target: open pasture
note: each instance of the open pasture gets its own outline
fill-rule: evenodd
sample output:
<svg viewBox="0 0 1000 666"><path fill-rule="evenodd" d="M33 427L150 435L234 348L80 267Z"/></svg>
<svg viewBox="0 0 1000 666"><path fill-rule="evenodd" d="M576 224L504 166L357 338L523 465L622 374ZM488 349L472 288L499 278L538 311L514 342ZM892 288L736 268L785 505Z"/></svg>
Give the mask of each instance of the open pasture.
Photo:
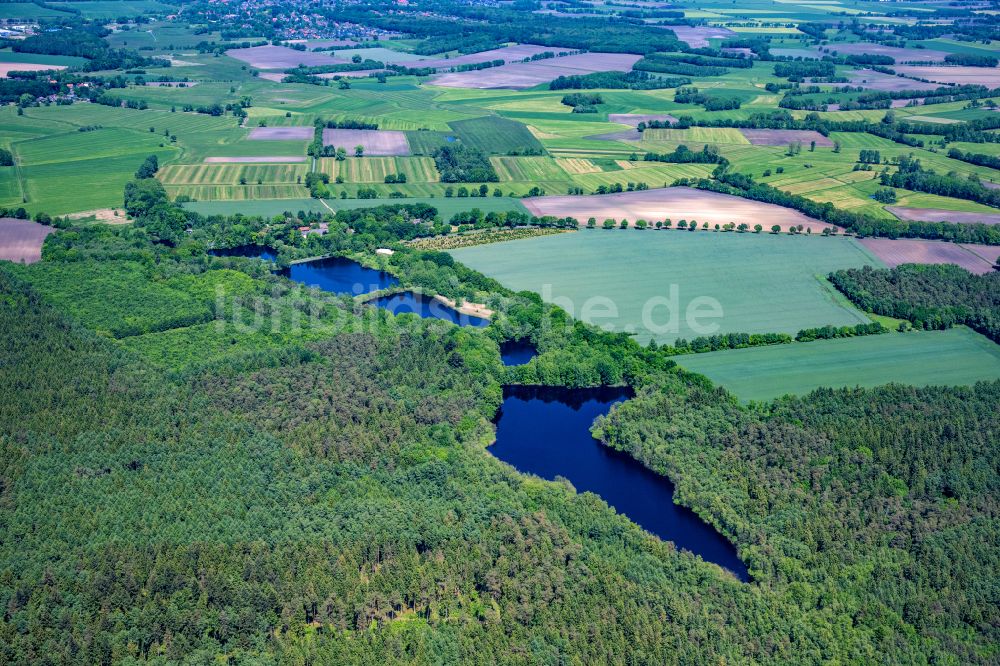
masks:
<svg viewBox="0 0 1000 666"><path fill-rule="evenodd" d="M582 222L593 216L599 223L608 218L633 222L642 219L650 222L671 219L675 225L682 219L711 224L746 223L752 226L759 223L767 229L776 224L785 228L802 224L817 233L828 225L788 208L749 200L725 194L682 187L669 187L604 195L558 196L537 197L525 201L526 207L538 216L572 217Z"/></svg>
<svg viewBox="0 0 1000 666"><path fill-rule="evenodd" d="M807 146L813 141L819 147L833 147L833 141L818 132L811 130L783 130L761 129L741 129L740 131L751 144L757 146L786 146L794 141Z"/></svg>
<svg viewBox="0 0 1000 666"><path fill-rule="evenodd" d="M880 264L850 238L812 238L801 236L732 233L581 230L576 233L514 241L453 251L455 259L500 281L510 289L534 291L571 312L574 316L615 331L634 332L642 344L652 338L660 342L724 332L795 332L808 326L851 325L867 321L866 317L842 298L818 277L838 268ZM718 304L717 315L699 320L686 315L711 310Z"/></svg>
<svg viewBox="0 0 1000 666"><path fill-rule="evenodd" d="M334 181L338 176L342 177L345 183L384 183L386 176L403 174L407 177L407 183L421 183L438 182L440 178L432 158L428 157L368 157L358 158L350 157L342 161L330 158L319 159L318 171L329 174Z"/></svg>
<svg viewBox="0 0 1000 666"><path fill-rule="evenodd" d="M65 131L18 142L14 148L18 156L27 201L23 204L30 212L41 211L56 215L121 205L123 188L146 157L155 153L163 164L175 155L178 149L171 147L160 147L160 139L152 134L117 128L106 128L89 132ZM15 200L0 200L0 205L22 205L19 192Z"/></svg>
<svg viewBox="0 0 1000 666"><path fill-rule="evenodd" d="M329 146L343 147L351 154L358 145L363 147L365 156L405 156L410 154L410 149L404 132L389 130L330 129L323 129L323 144Z"/></svg>
<svg viewBox="0 0 1000 666"><path fill-rule="evenodd" d="M46 226L32 221L12 218L0 218L0 259L17 263L33 263L41 260L41 249L46 237L55 231L54 227Z"/></svg>
<svg viewBox="0 0 1000 666"><path fill-rule="evenodd" d="M241 61L254 68L265 70L283 70L297 67L301 64L309 66L344 64L351 61L335 58L323 52L302 51L282 46L267 45L247 48L230 49L226 51L226 55Z"/></svg>
<svg viewBox="0 0 1000 666"><path fill-rule="evenodd" d="M983 246L914 239L865 238L858 241L890 268L907 263L940 264L955 264L975 274L985 274L993 271L992 264L979 252L991 250L990 246Z"/></svg>
<svg viewBox="0 0 1000 666"><path fill-rule="evenodd" d="M819 387L869 387L894 382L920 386L935 385L966 385L1000 378L1000 347L983 336L963 327L941 331L925 331L830 340L694 354L675 357L677 363L686 369L703 374L734 393L742 400L768 400L787 394L803 395Z"/></svg>
<svg viewBox="0 0 1000 666"><path fill-rule="evenodd" d="M312 140L314 133L313 127L309 126L286 126L282 127L256 127L251 130L247 138L250 140L256 140L273 141L277 140L286 141L293 141L297 140L306 141Z"/></svg>
<svg viewBox="0 0 1000 666"><path fill-rule="evenodd" d="M496 88L524 89L548 82L560 76L580 75L606 71L629 71L641 56L627 54L585 53L524 63L512 63L484 70L441 74L431 80L431 84L444 87L489 89Z"/></svg>

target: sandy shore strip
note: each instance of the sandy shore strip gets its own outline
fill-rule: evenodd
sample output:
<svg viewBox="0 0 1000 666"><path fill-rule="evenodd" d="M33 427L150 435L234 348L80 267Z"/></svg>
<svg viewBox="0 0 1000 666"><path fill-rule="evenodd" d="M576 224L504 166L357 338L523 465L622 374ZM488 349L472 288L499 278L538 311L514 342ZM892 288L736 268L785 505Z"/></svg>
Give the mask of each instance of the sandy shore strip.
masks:
<svg viewBox="0 0 1000 666"><path fill-rule="evenodd" d="M483 304L468 302L464 302L461 306L457 305L456 301L440 295L436 295L432 298L437 301L460 313L485 319L492 319L494 312L488 308Z"/></svg>

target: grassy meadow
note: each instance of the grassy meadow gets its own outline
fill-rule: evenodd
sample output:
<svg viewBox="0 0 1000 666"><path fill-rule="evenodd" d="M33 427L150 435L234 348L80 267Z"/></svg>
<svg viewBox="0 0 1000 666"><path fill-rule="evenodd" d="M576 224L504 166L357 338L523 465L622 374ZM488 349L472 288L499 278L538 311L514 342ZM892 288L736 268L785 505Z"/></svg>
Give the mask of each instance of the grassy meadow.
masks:
<svg viewBox="0 0 1000 666"><path fill-rule="evenodd" d="M996 379L1000 374L1000 347L983 336L963 326L943 331L925 331L819 341L686 355L674 358L682 367L708 376L713 382L723 385L743 400L767 400L786 394L804 394L820 387L869 387L892 382L916 385L966 385Z"/></svg>
<svg viewBox="0 0 1000 666"><path fill-rule="evenodd" d="M706 334L732 332L784 332L793 334L803 328L827 325L852 325L868 321L865 315L843 300L821 277L835 269L882 264L852 239L680 231L586 230L578 232L453 250L454 258L514 289L534 291L583 319L613 330L634 333L642 344L652 339L660 343ZM722 316L688 320L687 313L711 312L713 302L720 306ZM670 311L679 313L671 327ZM671 295L677 292L676 308Z"/></svg>

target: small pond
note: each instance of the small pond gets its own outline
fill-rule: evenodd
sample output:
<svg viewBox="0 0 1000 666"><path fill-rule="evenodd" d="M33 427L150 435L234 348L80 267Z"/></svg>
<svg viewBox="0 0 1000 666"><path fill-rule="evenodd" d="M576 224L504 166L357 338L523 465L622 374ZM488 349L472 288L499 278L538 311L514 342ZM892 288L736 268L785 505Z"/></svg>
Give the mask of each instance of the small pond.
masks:
<svg viewBox="0 0 1000 666"><path fill-rule="evenodd" d="M648 531L731 571L742 581L748 580L747 570L732 544L690 510L673 503L674 485L666 478L650 470L629 456L606 447L592 437L589 429L597 415L606 414L613 405L632 396L632 390L625 388L575 389L510 386L504 388L504 400L497 418L497 440L488 450L498 458L511 464L519 470L551 480L558 476L568 479L578 491L595 492L618 511Z"/></svg>
<svg viewBox="0 0 1000 666"><path fill-rule="evenodd" d="M500 344L500 350L502 361L505 366L517 366L526 364L537 355L537 350L531 343L525 340L510 340Z"/></svg>
<svg viewBox="0 0 1000 666"><path fill-rule="evenodd" d="M423 318L438 318L462 326L484 327L489 325L490 320L461 313L432 298L423 296L411 291L407 291L399 293L381 297L369 302L372 304L389 311L396 315L407 313L414 313Z"/></svg>

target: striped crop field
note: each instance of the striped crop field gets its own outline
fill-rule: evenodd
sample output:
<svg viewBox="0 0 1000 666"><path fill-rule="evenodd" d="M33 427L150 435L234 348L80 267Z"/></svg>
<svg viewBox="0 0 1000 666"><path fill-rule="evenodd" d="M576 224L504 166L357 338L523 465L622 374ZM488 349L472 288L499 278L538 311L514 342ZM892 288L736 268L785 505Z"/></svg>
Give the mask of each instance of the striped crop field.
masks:
<svg viewBox="0 0 1000 666"><path fill-rule="evenodd" d="M750 144L749 140L736 128L722 128L692 127L687 129L648 129L643 132L643 141L657 141L687 143L714 144Z"/></svg>
<svg viewBox="0 0 1000 666"><path fill-rule="evenodd" d="M607 185L620 184L624 186L628 183L645 183L652 187L660 187L668 185L678 178L705 178L712 172L712 165L694 164L670 164L652 163L652 166L637 166L636 168L605 172L576 175L572 176L572 181L587 190L595 190L601 185Z"/></svg>
<svg viewBox="0 0 1000 666"><path fill-rule="evenodd" d="M263 185L249 184L247 185L196 185L164 186L171 199L183 194L197 201L274 199L300 199L309 195L304 185L286 184L267 184Z"/></svg>
<svg viewBox="0 0 1000 666"><path fill-rule="evenodd" d="M534 181L568 181L568 175L552 157L545 157L533 156L531 157L495 157L489 158L501 181L517 181L521 182Z"/></svg>
<svg viewBox="0 0 1000 666"><path fill-rule="evenodd" d="M293 184L304 178L307 171L307 165L303 164L197 164L195 165L170 165L162 168L157 175L164 185L240 185L241 179L248 184Z"/></svg>
<svg viewBox="0 0 1000 666"><path fill-rule="evenodd" d="M569 174L580 174L597 173L602 171L601 167L594 163L592 160L584 158L559 158L555 160L556 164Z"/></svg>
<svg viewBox="0 0 1000 666"><path fill-rule="evenodd" d="M338 176L342 176L345 183L384 183L386 176L405 173L408 183L424 183L439 182L440 178L432 158L428 157L373 157L351 158L341 161L330 158L321 159L318 168L321 172L329 174L334 181Z"/></svg>

